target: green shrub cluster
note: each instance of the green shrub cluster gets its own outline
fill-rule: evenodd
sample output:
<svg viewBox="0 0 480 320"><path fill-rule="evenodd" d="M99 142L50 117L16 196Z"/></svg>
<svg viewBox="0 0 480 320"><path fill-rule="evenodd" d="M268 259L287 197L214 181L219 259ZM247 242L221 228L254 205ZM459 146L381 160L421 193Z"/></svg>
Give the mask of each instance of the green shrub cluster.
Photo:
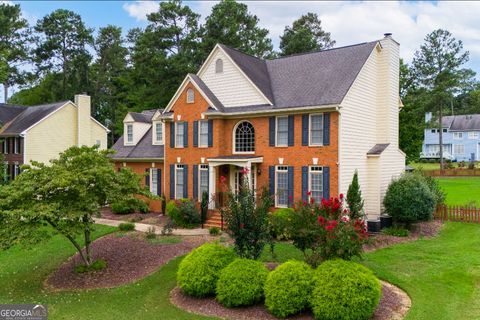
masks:
<svg viewBox="0 0 480 320"><path fill-rule="evenodd" d="M203 297L215 294L216 285L220 272L236 258L235 253L230 249L218 244L207 243L195 249L184 258L180 264L177 274L177 282L182 291L188 295L198 297Z"/></svg>
<svg viewBox="0 0 480 320"><path fill-rule="evenodd" d="M83 264L75 266L75 269L74 269L76 273L84 273L88 272L99 271L104 269L107 267L107 263L105 260L101 259L94 261L92 264L88 265L89 266Z"/></svg>
<svg viewBox="0 0 480 320"><path fill-rule="evenodd" d="M433 213L440 198L441 190L431 181L427 181L424 176L418 174L406 173L398 179L391 182L387 190L383 203L387 212L395 221L409 224L418 221L424 221L429 220L433 217Z"/></svg>
<svg viewBox="0 0 480 320"><path fill-rule="evenodd" d="M201 220L200 214L195 205L194 201L187 199L183 199L179 200L173 200L169 202L166 206L166 212L175 225L181 228L192 228L200 224Z"/></svg>
<svg viewBox="0 0 480 320"><path fill-rule="evenodd" d="M216 292L217 299L223 306L230 307L245 306L254 304L260 301L263 297L263 287L269 272L263 263L258 261L240 258L235 260L224 269L221 272L217 283Z"/></svg>
<svg viewBox="0 0 480 320"><path fill-rule="evenodd" d="M148 206L143 200L136 198L133 197L128 199L124 199L114 203L112 203L111 208L113 213L118 214L128 214L133 213L136 211L143 212L141 213L146 213L150 210Z"/></svg>
<svg viewBox="0 0 480 320"><path fill-rule="evenodd" d="M403 228L395 226L393 227L386 228L381 231L384 234L399 237L408 237L410 233L410 231L404 228Z"/></svg>
<svg viewBox="0 0 480 320"><path fill-rule="evenodd" d="M209 229L209 234L213 236L216 236L221 234L221 232L220 228L216 227L212 227L210 228Z"/></svg>
<svg viewBox="0 0 480 320"><path fill-rule="evenodd" d="M269 220L272 234L276 239L281 240L288 240L291 236L289 232L289 227L294 219L295 217L295 210L291 208L279 208L272 213L269 217Z"/></svg>
<svg viewBox="0 0 480 320"><path fill-rule="evenodd" d="M118 227L120 231L131 231L135 230L135 225L132 223L120 223Z"/></svg>
<svg viewBox="0 0 480 320"><path fill-rule="evenodd" d="M379 302L381 294L381 284L372 271L361 265L350 261L336 259L324 262L315 271L313 289L310 299L310 304L313 312L316 319L350 319L354 320L369 319L372 315Z"/></svg>
<svg viewBox="0 0 480 320"><path fill-rule="evenodd" d="M307 263L293 260L285 263L279 266L268 275L265 285L265 304L269 311L277 317L284 318L297 313L308 307L308 301L311 293L313 281L312 282L313 270Z"/></svg>

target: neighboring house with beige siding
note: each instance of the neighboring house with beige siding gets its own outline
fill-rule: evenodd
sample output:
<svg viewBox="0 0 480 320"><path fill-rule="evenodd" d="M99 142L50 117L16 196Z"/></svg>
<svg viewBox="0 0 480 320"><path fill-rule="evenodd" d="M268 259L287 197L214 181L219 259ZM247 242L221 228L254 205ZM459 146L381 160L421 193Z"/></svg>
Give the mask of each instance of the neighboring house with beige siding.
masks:
<svg viewBox="0 0 480 320"><path fill-rule="evenodd" d="M0 119L1 123L0 136L1 141L0 150L4 155L6 163L7 176L14 178L18 175L20 166L35 161L47 163L52 159L57 158L60 153L72 146L80 146L84 145L91 146L98 144L102 150L107 148L107 135L109 130L91 116L91 110L90 97L86 95L75 95L75 102L65 101L43 105L27 107L4 105L0 105Z"/></svg>

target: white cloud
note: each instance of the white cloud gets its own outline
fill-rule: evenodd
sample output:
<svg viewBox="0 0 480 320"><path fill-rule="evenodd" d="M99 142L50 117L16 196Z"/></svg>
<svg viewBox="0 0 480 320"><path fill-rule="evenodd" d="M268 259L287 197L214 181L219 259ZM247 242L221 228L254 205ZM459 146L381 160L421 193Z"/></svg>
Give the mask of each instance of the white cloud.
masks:
<svg viewBox="0 0 480 320"><path fill-rule="evenodd" d="M147 19L147 15L158 10L159 5L159 1L136 1L129 3L124 3L123 8L130 16L136 18L138 22L139 21L146 21Z"/></svg>

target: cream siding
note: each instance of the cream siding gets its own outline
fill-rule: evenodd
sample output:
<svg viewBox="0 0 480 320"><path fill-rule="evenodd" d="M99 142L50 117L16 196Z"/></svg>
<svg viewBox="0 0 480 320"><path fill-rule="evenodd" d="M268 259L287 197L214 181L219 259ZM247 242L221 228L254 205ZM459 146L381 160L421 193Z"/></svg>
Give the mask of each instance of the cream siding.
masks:
<svg viewBox="0 0 480 320"><path fill-rule="evenodd" d="M95 145L97 142L97 140L100 140L100 150L104 150L107 149L107 142L108 144L107 137L107 133L105 129L99 124L92 120L90 122L90 136L91 138L90 145Z"/></svg>
<svg viewBox="0 0 480 320"><path fill-rule="evenodd" d="M270 104L259 91L240 70L220 48L217 48L198 75L222 103L226 107L245 106L249 105ZM223 73L215 73L215 66L217 59L222 59L223 63Z"/></svg>
<svg viewBox="0 0 480 320"><path fill-rule="evenodd" d="M152 126L150 123L136 122L124 122L124 132L125 136L124 145L136 145L145 134L150 128ZM133 142L128 144L127 140L127 124L132 124L133 126Z"/></svg>
<svg viewBox="0 0 480 320"><path fill-rule="evenodd" d="M340 176L339 181L340 192L346 192L356 169L359 174L359 181L365 201L365 211L371 219L381 214L383 197L390 180L403 172L405 164L405 157L398 149L398 111L399 60L398 45L391 39L387 38L381 41L382 46L373 50L370 56L341 104L341 123L339 161ZM390 143L389 147L378 157L367 157L367 152L377 143Z"/></svg>

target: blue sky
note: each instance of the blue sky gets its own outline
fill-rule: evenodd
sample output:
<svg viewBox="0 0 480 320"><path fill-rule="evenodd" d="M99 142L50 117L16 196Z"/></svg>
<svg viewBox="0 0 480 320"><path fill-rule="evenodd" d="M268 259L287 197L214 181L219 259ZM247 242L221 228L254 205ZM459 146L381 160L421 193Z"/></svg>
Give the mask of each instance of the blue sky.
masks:
<svg viewBox="0 0 480 320"><path fill-rule="evenodd" d="M426 34L438 28L445 28L452 32L455 37L463 41L465 49L470 51L470 62L466 65L480 74L480 11L480 2L444 1L437 2L377 1L329 1L251 1L246 2L250 12L258 16L261 26L268 29L275 47L278 48L279 38L285 26L290 24L301 15L310 11L318 14L325 30L331 32L332 36L337 42L337 46L348 45L382 38L384 32L391 32L396 40L401 43L400 54L407 62L411 61L414 53L420 46ZM158 1L12 1L20 4L25 16L32 23L58 8L65 8L79 13L87 25L96 29L109 24L121 26L125 32L134 27L143 27L147 24L146 15L158 9ZM195 11L201 14L203 20L209 13L216 1L183 1Z"/></svg>

